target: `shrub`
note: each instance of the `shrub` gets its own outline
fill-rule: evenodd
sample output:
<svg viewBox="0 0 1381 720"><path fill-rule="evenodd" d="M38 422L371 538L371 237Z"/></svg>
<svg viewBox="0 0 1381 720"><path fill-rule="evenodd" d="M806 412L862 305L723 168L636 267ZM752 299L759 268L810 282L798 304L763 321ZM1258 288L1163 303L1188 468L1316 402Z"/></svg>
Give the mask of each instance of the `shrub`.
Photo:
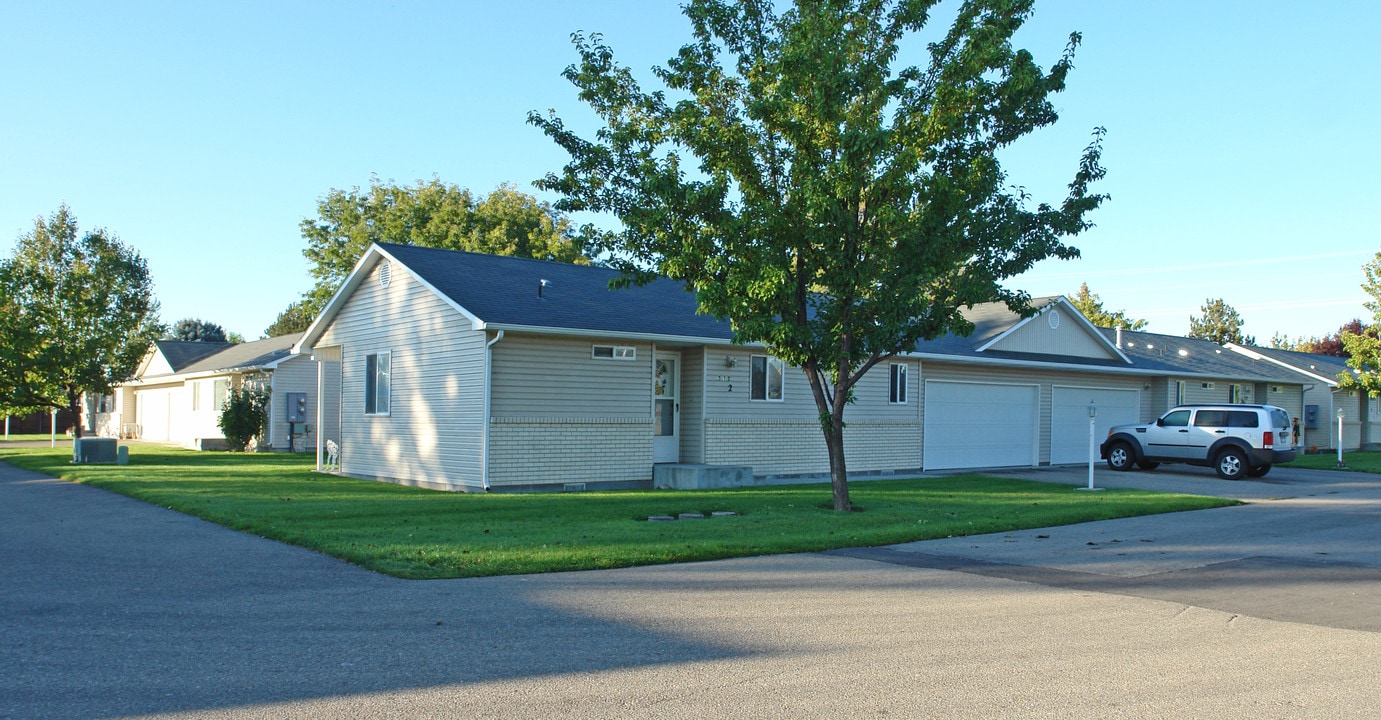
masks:
<svg viewBox="0 0 1381 720"><path fill-rule="evenodd" d="M240 388L231 388L228 393L219 418L218 424L231 450L237 452L243 452L252 439L263 434L267 428L270 391L246 385Z"/></svg>

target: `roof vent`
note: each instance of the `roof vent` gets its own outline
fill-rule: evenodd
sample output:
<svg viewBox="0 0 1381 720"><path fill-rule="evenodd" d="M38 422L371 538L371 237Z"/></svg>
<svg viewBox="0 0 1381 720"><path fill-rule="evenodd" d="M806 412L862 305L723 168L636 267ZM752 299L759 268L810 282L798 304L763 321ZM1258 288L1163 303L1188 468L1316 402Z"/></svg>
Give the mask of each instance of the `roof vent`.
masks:
<svg viewBox="0 0 1381 720"><path fill-rule="evenodd" d="M549 280L545 279L539 279L538 295L539 299L544 299L544 289L551 286L552 284Z"/></svg>
<svg viewBox="0 0 1381 720"><path fill-rule="evenodd" d="M380 286L384 288L390 287L391 279L391 263L387 260L382 260L379 266L378 273L378 278Z"/></svg>
<svg viewBox="0 0 1381 720"><path fill-rule="evenodd" d="M1123 346L1123 329L1121 325L1117 325L1115 330L1116 338L1116 347L1120 350Z"/></svg>

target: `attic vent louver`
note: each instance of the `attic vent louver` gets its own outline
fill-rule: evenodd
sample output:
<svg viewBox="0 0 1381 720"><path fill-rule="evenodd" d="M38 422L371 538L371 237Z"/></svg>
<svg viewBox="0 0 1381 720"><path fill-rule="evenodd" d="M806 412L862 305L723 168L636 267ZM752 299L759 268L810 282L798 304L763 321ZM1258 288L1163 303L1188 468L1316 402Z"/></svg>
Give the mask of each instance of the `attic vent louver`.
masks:
<svg viewBox="0 0 1381 720"><path fill-rule="evenodd" d="M380 263L378 271L378 278L380 286L384 288L390 287L391 279L391 263L385 260Z"/></svg>

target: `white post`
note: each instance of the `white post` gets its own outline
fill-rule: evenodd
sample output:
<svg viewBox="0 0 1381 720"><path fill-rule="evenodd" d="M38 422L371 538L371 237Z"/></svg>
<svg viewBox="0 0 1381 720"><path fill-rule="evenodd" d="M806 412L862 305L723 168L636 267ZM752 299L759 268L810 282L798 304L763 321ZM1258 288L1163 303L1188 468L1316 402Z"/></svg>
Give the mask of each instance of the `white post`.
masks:
<svg viewBox="0 0 1381 720"><path fill-rule="evenodd" d="M10 417L8 414L5 419L5 440L8 441L10 434Z"/></svg>
<svg viewBox="0 0 1381 720"><path fill-rule="evenodd" d="M1343 408L1339 408L1336 413L1338 425L1337 468L1345 468L1343 457L1343 430L1345 411Z"/></svg>
<svg viewBox="0 0 1381 720"><path fill-rule="evenodd" d="M50 417L50 424L51 440L50 447L56 447L56 427L57 409L52 409Z"/></svg>
<svg viewBox="0 0 1381 720"><path fill-rule="evenodd" d="M1101 490L1094 486L1094 469L1096 453L1096 422L1097 408L1095 403L1092 399L1088 405L1089 425L1088 476L1088 484L1086 488L1078 488L1082 490L1092 491Z"/></svg>

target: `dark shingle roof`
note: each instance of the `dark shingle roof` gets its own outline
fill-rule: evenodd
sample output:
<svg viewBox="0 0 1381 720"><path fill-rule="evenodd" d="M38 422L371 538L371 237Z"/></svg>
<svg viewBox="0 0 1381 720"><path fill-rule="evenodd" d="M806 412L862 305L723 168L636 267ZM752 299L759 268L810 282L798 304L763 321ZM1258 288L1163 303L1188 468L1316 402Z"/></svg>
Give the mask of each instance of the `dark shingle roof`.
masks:
<svg viewBox="0 0 1381 720"><path fill-rule="evenodd" d="M190 365L233 346L234 343L189 341L160 340L155 342L155 346L172 368L174 372L181 372Z"/></svg>
<svg viewBox="0 0 1381 720"><path fill-rule="evenodd" d="M240 369L260 368L287 357L293 344L301 337L301 333L297 333L255 341L230 345L220 352L205 358L184 368L181 372L193 373Z"/></svg>
<svg viewBox="0 0 1381 720"><path fill-rule="evenodd" d="M1121 350L1140 368L1168 375L1189 375L1258 381L1299 383L1302 378L1298 374L1267 361L1252 359L1210 341L1184 337L1123 330ZM1116 330L1112 328L1098 328L1106 337L1115 342Z"/></svg>
<svg viewBox="0 0 1381 720"><path fill-rule="evenodd" d="M1351 372L1346 358L1254 346L1240 346L1245 349L1299 369L1334 381L1339 374Z"/></svg>
<svg viewBox="0 0 1381 720"><path fill-rule="evenodd" d="M489 325L531 327L719 339L728 340L733 338L729 323L696 313L696 297L677 281L661 278L645 286L611 290L608 283L620 275L616 270L554 262L382 243L380 247L447 297ZM538 296L540 281L549 281Z"/></svg>

